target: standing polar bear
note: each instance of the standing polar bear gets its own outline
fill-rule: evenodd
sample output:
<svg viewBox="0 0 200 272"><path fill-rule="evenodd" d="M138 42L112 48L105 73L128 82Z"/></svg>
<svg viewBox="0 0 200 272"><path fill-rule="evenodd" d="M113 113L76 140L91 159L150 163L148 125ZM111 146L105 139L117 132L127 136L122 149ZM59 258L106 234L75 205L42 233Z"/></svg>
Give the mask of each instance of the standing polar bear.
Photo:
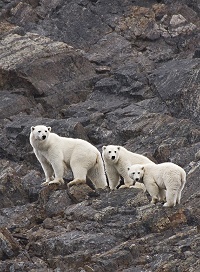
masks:
<svg viewBox="0 0 200 272"><path fill-rule="evenodd" d="M127 170L127 168L133 164L143 164L150 163L154 164L153 162L146 157L142 155L128 151L128 150L121 146L111 145L107 145L109 146L103 146L102 149L102 154L104 162L105 168L106 173L109 181L109 185L110 189L116 189L117 185L119 185L120 179L122 176L124 179L124 184L119 188L129 187L134 184L132 180L129 176ZM139 186L134 186L140 188L145 189L144 187L139 184L136 184Z"/></svg>
<svg viewBox="0 0 200 272"><path fill-rule="evenodd" d="M132 166L128 168L128 173L130 178L135 182L142 181L142 178L145 186L150 195L151 195L152 199L151 203L155 203L159 200L164 202L166 197L166 203L163 205L166 207L171 207L177 205L175 204L180 204L181 194L186 182L186 172L182 168L175 164L170 162L166 162L159 164L147 164L141 165L137 164Z"/></svg>
<svg viewBox="0 0 200 272"><path fill-rule="evenodd" d="M86 176L93 182L96 188L105 188L107 184L103 163L100 152L95 147L85 140L61 137L54 133L51 133L51 127L47 127L43 125L36 126L32 126L30 136L30 144L32 145L34 152L42 167L44 171L46 180L42 185L48 185L54 183L61 184L65 182L63 181L64 171L70 168L73 173L74 179L67 184L70 186L77 184L86 183ZM53 180L52 179L53 174L55 176Z"/></svg>

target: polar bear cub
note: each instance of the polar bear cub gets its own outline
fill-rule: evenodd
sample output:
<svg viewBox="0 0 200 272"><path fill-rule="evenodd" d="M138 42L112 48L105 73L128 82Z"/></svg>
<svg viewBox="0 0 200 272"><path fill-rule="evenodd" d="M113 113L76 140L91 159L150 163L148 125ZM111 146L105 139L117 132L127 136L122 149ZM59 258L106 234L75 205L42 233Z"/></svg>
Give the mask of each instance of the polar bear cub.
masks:
<svg viewBox="0 0 200 272"><path fill-rule="evenodd" d="M129 187L134 184L133 183L132 179L128 176L127 168L133 164L143 164L150 163L154 164L153 162L146 157L142 155L128 151L128 150L121 146L111 145L107 145L109 146L103 146L102 149L102 155L105 167L105 170L108 178L109 184L110 189L116 189L117 185L119 185L120 179L122 176L124 179L124 184L119 188ZM145 190L145 187L140 185L141 184L137 184L139 188L141 188Z"/></svg>
<svg viewBox="0 0 200 272"><path fill-rule="evenodd" d="M142 182L142 178L145 186L150 195L151 195L152 199L151 203L155 203L158 201L165 201L165 194L166 196L166 202L163 206L170 207L177 205L175 204L180 204L181 194L186 182L186 172L182 168L175 164L170 162L166 162L159 164L150 164L138 165L140 164L133 165L128 168L128 174L131 179L135 182Z"/></svg>
<svg viewBox="0 0 200 272"><path fill-rule="evenodd" d="M103 163L100 152L93 145L86 141L81 139L75 139L71 138L61 137L54 133L51 133L51 127L47 127L43 125L39 125L37 126L32 126L30 136L30 144L32 145L34 152L42 167L44 171L46 180L42 185L48 185L54 183L62 184L64 182L63 180L64 172L70 169L72 170L74 179L67 184L70 186L82 183L86 183L86 176L93 182L96 188L105 188L107 184Z"/></svg>

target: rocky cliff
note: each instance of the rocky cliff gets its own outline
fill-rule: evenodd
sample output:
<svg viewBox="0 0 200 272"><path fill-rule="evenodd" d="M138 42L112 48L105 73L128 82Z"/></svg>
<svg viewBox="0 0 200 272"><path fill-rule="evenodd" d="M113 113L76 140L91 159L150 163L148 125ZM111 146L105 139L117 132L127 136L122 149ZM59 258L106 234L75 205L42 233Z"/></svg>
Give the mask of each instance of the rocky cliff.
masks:
<svg viewBox="0 0 200 272"><path fill-rule="evenodd" d="M198 0L147 0L75 0L71 1L57 0L0 0L0 202L0 271L26 272L78 272L196 272L200 270L199 252L200 204L199 178L200 174L200 42L200 5ZM153 205L149 204L149 195L138 189L104 190L94 191L87 185L75 186L68 190L66 185L72 174L66 176L66 184L61 187L53 185L43 188L40 185L44 177L42 170L33 153L29 141L30 126L40 124L51 126L53 131L63 136L76 137L88 140L100 150L103 145L110 144L123 145L131 151L144 154L158 163L166 161L171 161L183 167L187 173L187 183L183 193L181 205L171 208L163 208L161 204Z"/></svg>

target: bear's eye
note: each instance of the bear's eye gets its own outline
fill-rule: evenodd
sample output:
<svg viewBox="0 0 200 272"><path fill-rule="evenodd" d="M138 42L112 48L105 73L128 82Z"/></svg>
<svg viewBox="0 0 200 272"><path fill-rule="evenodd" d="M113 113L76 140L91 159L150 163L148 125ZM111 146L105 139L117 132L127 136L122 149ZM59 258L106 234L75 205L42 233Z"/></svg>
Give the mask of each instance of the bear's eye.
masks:
<svg viewBox="0 0 200 272"><path fill-rule="evenodd" d="M46 129L45 132L46 133L47 133Z"/></svg>
<svg viewBox="0 0 200 272"><path fill-rule="evenodd" d="M140 174L140 172L137 173Z"/></svg>
<svg viewBox="0 0 200 272"><path fill-rule="evenodd" d="M38 133L41 133L41 131L38 131Z"/></svg>
<svg viewBox="0 0 200 272"><path fill-rule="evenodd" d="M134 175L135 173L136 172L131 173Z"/></svg>
<svg viewBox="0 0 200 272"><path fill-rule="evenodd" d="M115 153L117 152L115 151L114 151Z"/></svg>
<svg viewBox="0 0 200 272"><path fill-rule="evenodd" d="M111 151L107 152L110 153L111 153Z"/></svg>

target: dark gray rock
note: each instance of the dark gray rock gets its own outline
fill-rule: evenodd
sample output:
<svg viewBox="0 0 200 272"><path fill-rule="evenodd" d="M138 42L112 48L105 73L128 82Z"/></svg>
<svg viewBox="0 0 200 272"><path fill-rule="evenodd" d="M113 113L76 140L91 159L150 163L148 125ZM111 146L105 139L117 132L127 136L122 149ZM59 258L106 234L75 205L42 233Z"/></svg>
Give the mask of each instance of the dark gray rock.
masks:
<svg viewBox="0 0 200 272"><path fill-rule="evenodd" d="M173 116L180 118L189 118L198 124L199 120L199 115L200 109L198 104L200 92L199 91L199 73L200 69L199 62L195 60L174 60L160 66L159 69L155 70L150 77L150 83L153 85L154 93L158 95L166 105Z"/></svg>
<svg viewBox="0 0 200 272"><path fill-rule="evenodd" d="M8 228L0 228L0 258L1 260L5 260L10 258L10 259L18 255L21 248L20 244L18 242L7 229Z"/></svg>
<svg viewBox="0 0 200 272"><path fill-rule="evenodd" d="M27 168L21 164L21 165L17 163L10 163L9 161L5 161L1 160L1 165L0 186L0 196L1 200L0 205L1 208L5 208L12 207L18 205L23 205L29 203L31 200L31 194L27 194L29 189L31 192L31 187L30 182L28 189L26 183L23 183L22 178L23 180L23 175L27 170ZM36 184L32 185L32 189L33 187L37 191L35 187ZM34 179L36 182L36 178L34 174ZM28 179L27 182L28 184Z"/></svg>
<svg viewBox="0 0 200 272"><path fill-rule="evenodd" d="M197 48L193 56L193 58L200 58L200 48Z"/></svg>
<svg viewBox="0 0 200 272"><path fill-rule="evenodd" d="M28 173L21 179L23 188L28 196L29 203L30 202L34 202L38 200L39 195L41 188L41 183L43 182L43 178L40 172L39 171L31 170L32 171L28 171Z"/></svg>
<svg viewBox="0 0 200 272"><path fill-rule="evenodd" d="M20 113L21 112L30 112L30 108L33 106L30 100L24 96L22 95L18 95L14 93L8 92L10 91L4 91L6 92L1 92L1 96L0 115L0 119L9 118L7 117L12 116Z"/></svg>
<svg viewBox="0 0 200 272"><path fill-rule="evenodd" d="M49 216L54 216L63 213L66 207L72 204L72 202L67 192L67 190L62 190L64 191L59 190L54 192L50 195L50 196L48 200L45 204L45 211L48 217Z"/></svg>
<svg viewBox="0 0 200 272"><path fill-rule="evenodd" d="M200 7L198 1L144 0L110 1L82 0L67 1L59 0L23 0L19 1L1 0L0 5L0 197L0 222L2 237L0 247L0 271L82 272L151 271L182 272L200 270L199 255L199 164L200 135L199 120L199 64L198 60L199 36L199 17ZM84 185L67 188L67 183L72 177L72 173L66 174L64 186L55 185L40 187L45 175L33 152L29 142L30 127L39 124L52 126L52 131L62 136L82 138L94 144L100 151L103 145L111 144L122 145L134 152L146 155L156 162L172 161L183 167L187 173L187 179L180 205L167 209L160 204L151 205L149 195L138 189L100 190L95 191L90 182Z"/></svg>
<svg viewBox="0 0 200 272"><path fill-rule="evenodd" d="M18 88L18 86L23 87L29 90L28 97L29 95L28 102L25 109L29 107L29 114L31 111L35 112L34 104L42 104L42 109L40 109L40 113L44 113L44 111L50 116L56 117L55 109L59 110L63 104L69 104L78 102L85 99L88 93L90 93L89 82L90 80L95 74L93 67L82 55L66 44L59 42L54 42L50 39L31 33L29 33L23 36L15 34L11 34L5 37L3 44L0 48L0 53L1 59L0 64L2 69L1 72L3 79L1 84L1 88L12 89ZM20 95L18 97L19 102L24 103ZM11 112L11 116L19 112ZM74 80L76 77L77 83L74 84ZM2 100L5 95L3 91L2 96ZM8 53L4 55L4 49ZM17 56L15 54L16 50L18 50ZM75 91L80 89L83 91ZM7 103L11 100L11 96ZM20 103L16 109L20 107Z"/></svg>

